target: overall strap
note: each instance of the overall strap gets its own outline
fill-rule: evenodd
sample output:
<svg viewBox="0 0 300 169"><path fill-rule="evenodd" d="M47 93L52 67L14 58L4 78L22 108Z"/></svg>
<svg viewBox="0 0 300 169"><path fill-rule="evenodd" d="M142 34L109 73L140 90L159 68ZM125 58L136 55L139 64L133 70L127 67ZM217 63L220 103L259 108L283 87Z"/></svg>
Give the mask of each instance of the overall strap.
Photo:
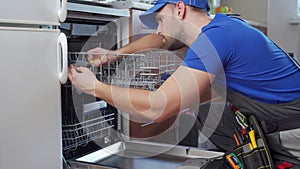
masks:
<svg viewBox="0 0 300 169"><path fill-rule="evenodd" d="M298 61L292 56L291 55L286 53L287 55L290 59L296 66L300 71L300 65Z"/></svg>
<svg viewBox="0 0 300 169"><path fill-rule="evenodd" d="M299 116L291 116L276 120L266 121L268 120L259 120L265 133L270 133L282 131L296 129L296 128L300 128L300 113L299 111ZM275 43L275 45L283 51L289 58L300 71L300 65L298 61L292 56L293 55L288 53L277 45Z"/></svg>
<svg viewBox="0 0 300 169"><path fill-rule="evenodd" d="M287 117L277 120L273 120L269 121L269 120L258 119L265 134L277 132L289 130L291 130L295 129L300 128L300 115L292 117L294 116Z"/></svg>
<svg viewBox="0 0 300 169"><path fill-rule="evenodd" d="M293 55L286 52L286 51L281 48L275 43L273 42L276 46L284 52L294 64L300 71L300 63L292 56Z"/></svg>

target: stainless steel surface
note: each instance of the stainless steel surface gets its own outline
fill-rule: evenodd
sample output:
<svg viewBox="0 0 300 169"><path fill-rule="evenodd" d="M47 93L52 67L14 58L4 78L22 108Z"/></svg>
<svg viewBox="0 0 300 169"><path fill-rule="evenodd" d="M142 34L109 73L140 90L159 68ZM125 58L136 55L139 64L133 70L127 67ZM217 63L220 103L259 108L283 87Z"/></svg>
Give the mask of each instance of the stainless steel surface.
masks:
<svg viewBox="0 0 300 169"><path fill-rule="evenodd" d="M1 85L0 92L2 97L0 103L1 107L0 120L0 169L13 169L26 168L35 169L48 168L57 169L61 168L61 116L60 93L60 85L58 77L57 52L58 48L57 41L59 30L47 30L27 28L0 28L0 50L2 54L0 65L1 79Z"/></svg>
<svg viewBox="0 0 300 169"><path fill-rule="evenodd" d="M1 96L5 96L0 99L1 110L0 117L0 169L18 169L22 168L35 169L47 168L52 169L62 169L61 118L61 95L59 76L63 82L64 77L60 69L64 66L59 64L59 60L64 60L64 56L59 57L57 53L63 53L59 48L66 44L58 39L60 32L58 26L65 18L66 10L64 9L66 0L27 0L25 1L13 0L7 1L0 1L0 34L1 40L0 44L1 58L0 68L1 72Z"/></svg>
<svg viewBox="0 0 300 169"><path fill-rule="evenodd" d="M86 3L95 4L105 5L110 6L110 3L113 1L117 1L115 0L69 0L72 2Z"/></svg>
<svg viewBox="0 0 300 169"><path fill-rule="evenodd" d="M85 4L76 3L68 2L67 9L69 11L85 12L88 13L101 14L110 16L125 17L129 17L130 15L129 10L127 9L117 9L109 7L100 6Z"/></svg>
<svg viewBox="0 0 300 169"><path fill-rule="evenodd" d="M40 0L28 0L24 1L14 0L11 0L7 1L0 1L0 23L11 23L28 24L49 25L59 25L59 20L58 13L60 8L59 5L58 0L46 0L41 2Z"/></svg>
<svg viewBox="0 0 300 169"><path fill-rule="evenodd" d="M112 7L116 8L125 9L129 9L131 8L135 9L146 10L152 7L154 5L149 2L149 3L135 1L129 0L125 1L114 1L110 3Z"/></svg>
<svg viewBox="0 0 300 169"><path fill-rule="evenodd" d="M119 142L98 151L79 158L72 162L73 166L82 166L82 168L88 168L91 163L95 166L102 167L106 167L128 169L146 169L150 168L161 169L174 169L183 165L184 162L190 159L209 159L222 157L224 153L220 152L216 152L203 150L198 148L193 148L181 146L177 146L166 144L157 143L140 141L128 141L126 142Z"/></svg>

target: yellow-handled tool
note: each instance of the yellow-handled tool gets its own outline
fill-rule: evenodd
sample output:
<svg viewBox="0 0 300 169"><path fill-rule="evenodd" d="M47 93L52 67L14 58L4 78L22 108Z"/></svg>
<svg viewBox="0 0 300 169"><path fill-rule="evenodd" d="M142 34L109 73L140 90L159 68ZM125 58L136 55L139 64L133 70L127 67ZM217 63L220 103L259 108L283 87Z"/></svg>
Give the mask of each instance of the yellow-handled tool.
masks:
<svg viewBox="0 0 300 169"><path fill-rule="evenodd" d="M257 148L257 145L255 137L255 131L252 129L253 130L249 131L249 135L252 146L252 149Z"/></svg>

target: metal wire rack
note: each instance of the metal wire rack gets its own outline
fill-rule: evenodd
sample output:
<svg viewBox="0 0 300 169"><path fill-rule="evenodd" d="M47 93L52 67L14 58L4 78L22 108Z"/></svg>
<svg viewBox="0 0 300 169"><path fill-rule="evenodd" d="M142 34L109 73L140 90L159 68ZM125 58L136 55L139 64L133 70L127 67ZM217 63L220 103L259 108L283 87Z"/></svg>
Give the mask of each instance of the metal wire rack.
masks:
<svg viewBox="0 0 300 169"><path fill-rule="evenodd" d="M111 141L110 138L116 125L116 116L115 112L107 107L107 104L103 101L97 101L92 103L84 104L83 107L82 113L77 113L77 118L69 119L63 121L62 129L63 135L62 134L63 146L63 151L72 150L76 150L80 146L85 146L91 141L100 140L104 141L105 144Z"/></svg>
<svg viewBox="0 0 300 169"><path fill-rule="evenodd" d="M99 80L103 82L123 87L141 88L147 90L156 90L177 68L181 63L181 59L177 56L178 53L163 51L152 51L144 53L138 54L117 55L97 54L99 56L98 62L104 63L104 61L108 60L107 64L100 64L100 66L96 67L92 65L88 58L88 54L83 52L69 53L69 60L71 64L75 64L75 66L82 66L90 68ZM109 137L118 124L116 113L117 114L116 110L108 109L106 103L103 101L97 101L91 103L83 104L81 109L77 110L76 109L77 119L72 118L65 121L63 121L62 129L63 133L63 146L64 151L69 150L75 150L80 146L85 146L91 141L104 140L104 142L110 142ZM113 62L108 61L113 60Z"/></svg>

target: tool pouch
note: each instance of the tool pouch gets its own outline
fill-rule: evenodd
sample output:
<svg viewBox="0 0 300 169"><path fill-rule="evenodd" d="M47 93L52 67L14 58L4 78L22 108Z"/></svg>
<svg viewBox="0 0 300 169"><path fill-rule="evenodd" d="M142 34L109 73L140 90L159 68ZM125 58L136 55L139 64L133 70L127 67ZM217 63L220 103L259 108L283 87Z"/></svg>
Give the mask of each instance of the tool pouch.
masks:
<svg viewBox="0 0 300 169"><path fill-rule="evenodd" d="M267 142L256 118L254 115L253 115L248 118L249 126L252 131L253 129L255 134L254 136L256 144L257 145L253 145L253 141L251 141L250 136L244 134L243 140L245 140L231 152L226 154L227 165L228 164L232 168L237 169L241 168L246 169L275 169L270 152L268 147Z"/></svg>

